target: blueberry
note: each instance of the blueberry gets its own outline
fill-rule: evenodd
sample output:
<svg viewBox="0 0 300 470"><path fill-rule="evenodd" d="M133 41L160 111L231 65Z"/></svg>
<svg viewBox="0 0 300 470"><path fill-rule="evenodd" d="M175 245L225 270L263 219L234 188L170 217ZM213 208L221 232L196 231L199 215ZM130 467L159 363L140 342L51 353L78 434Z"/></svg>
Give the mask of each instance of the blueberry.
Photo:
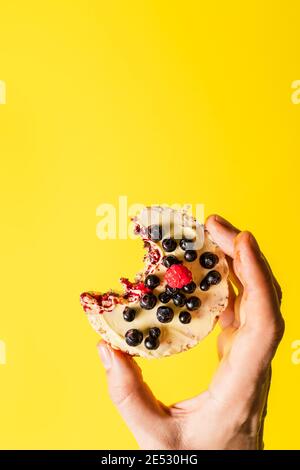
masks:
<svg viewBox="0 0 300 470"><path fill-rule="evenodd" d="M191 314L187 311L181 311L179 315L179 319L181 323L186 324L190 323L191 319Z"/></svg>
<svg viewBox="0 0 300 470"><path fill-rule="evenodd" d="M171 294L170 296L167 292L161 292L158 297L160 301L160 302L164 303L164 304L169 302L171 298Z"/></svg>
<svg viewBox="0 0 300 470"><path fill-rule="evenodd" d="M212 270L206 276L206 280L209 285L214 285L219 284L222 278L221 279L221 275L218 271Z"/></svg>
<svg viewBox="0 0 300 470"><path fill-rule="evenodd" d="M162 227L159 225L150 225L152 226L148 226L147 230L148 234L148 237L153 241L160 241L162 238Z"/></svg>
<svg viewBox="0 0 300 470"><path fill-rule="evenodd" d="M192 296L188 298L186 302L186 306L188 309L189 310L195 310L199 308L201 304L201 302L199 298L195 296Z"/></svg>
<svg viewBox="0 0 300 470"><path fill-rule="evenodd" d="M202 267L203 267L206 269L212 269L219 261L219 259L217 255L213 253L209 252L204 252L206 253L202 253L199 259L199 261Z"/></svg>
<svg viewBox="0 0 300 470"><path fill-rule="evenodd" d="M167 238L162 241L162 245L163 249L167 252L171 252L175 250L177 246L177 243L175 239L173 238Z"/></svg>
<svg viewBox="0 0 300 470"><path fill-rule="evenodd" d="M197 256L197 252L194 250L186 250L184 255L184 259L189 262L192 262L196 260Z"/></svg>
<svg viewBox="0 0 300 470"><path fill-rule="evenodd" d="M150 310L154 308L157 302L157 299L155 295L151 293L147 293L149 294L144 294L140 300L140 305L143 309Z"/></svg>
<svg viewBox="0 0 300 470"><path fill-rule="evenodd" d="M220 273L218 271L212 270L204 277L200 284L200 288L202 291L206 291L211 287L209 286L214 285L219 284L222 278Z"/></svg>
<svg viewBox="0 0 300 470"><path fill-rule="evenodd" d="M203 291L207 291L208 290L210 286L207 281L206 277L201 281L200 285L200 289Z"/></svg>
<svg viewBox="0 0 300 470"><path fill-rule="evenodd" d="M161 332L159 328L157 327L153 327L149 329L149 335L152 337L157 339L160 336Z"/></svg>
<svg viewBox="0 0 300 470"><path fill-rule="evenodd" d="M174 316L174 312L173 311L170 307L162 306L157 309L157 318L159 322L163 323L167 323L171 322Z"/></svg>
<svg viewBox="0 0 300 470"><path fill-rule="evenodd" d="M142 342L143 338L143 333L140 331L136 329L131 329L127 331L125 335L125 339L126 343L130 346L136 346L140 344Z"/></svg>
<svg viewBox="0 0 300 470"><path fill-rule="evenodd" d="M184 238L180 240L179 244L183 251L184 250L191 250L193 248L194 244L194 240L185 238Z"/></svg>
<svg viewBox="0 0 300 470"><path fill-rule="evenodd" d="M135 318L136 313L134 309L133 308L125 307L124 311L123 312L123 316L124 320L128 322L132 322Z"/></svg>
<svg viewBox="0 0 300 470"><path fill-rule="evenodd" d="M173 296L173 301L175 305L179 307L183 307L185 304L186 298L184 294L179 292Z"/></svg>
<svg viewBox="0 0 300 470"><path fill-rule="evenodd" d="M181 262L173 255L169 255L164 257L163 256L162 262L165 267L168 268L174 264L180 264Z"/></svg>
<svg viewBox="0 0 300 470"><path fill-rule="evenodd" d="M190 283L185 285L182 289L184 292L190 294L194 292L196 288L196 286L195 282L191 281Z"/></svg>
<svg viewBox="0 0 300 470"><path fill-rule="evenodd" d="M177 293L179 292L179 289L177 288L173 288L168 285L166 285L166 293L172 297Z"/></svg>
<svg viewBox="0 0 300 470"><path fill-rule="evenodd" d="M144 342L146 348L150 350L154 350L158 348L159 344L159 342L156 338L152 336L147 336Z"/></svg>
<svg viewBox="0 0 300 470"><path fill-rule="evenodd" d="M151 274L153 275L148 275L145 280L145 284L149 289L153 289L157 287L160 283L158 276Z"/></svg>

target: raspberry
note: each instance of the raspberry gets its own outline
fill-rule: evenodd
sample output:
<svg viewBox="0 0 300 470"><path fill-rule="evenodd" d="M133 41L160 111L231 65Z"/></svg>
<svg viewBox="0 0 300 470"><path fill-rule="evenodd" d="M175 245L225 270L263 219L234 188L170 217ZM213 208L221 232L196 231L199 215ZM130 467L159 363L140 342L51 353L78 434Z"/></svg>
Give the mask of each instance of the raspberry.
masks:
<svg viewBox="0 0 300 470"><path fill-rule="evenodd" d="M186 285L190 283L192 280L192 274L188 268L181 264L174 264L166 271L165 276L165 280L168 285L173 288L181 288Z"/></svg>

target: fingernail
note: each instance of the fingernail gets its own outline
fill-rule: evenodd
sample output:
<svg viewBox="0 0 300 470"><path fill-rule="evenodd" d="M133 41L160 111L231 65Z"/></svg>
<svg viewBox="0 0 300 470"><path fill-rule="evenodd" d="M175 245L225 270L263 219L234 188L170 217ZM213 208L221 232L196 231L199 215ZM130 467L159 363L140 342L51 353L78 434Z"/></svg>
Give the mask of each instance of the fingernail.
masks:
<svg viewBox="0 0 300 470"><path fill-rule="evenodd" d="M237 230L232 224L222 217L218 215L215 215L215 220L221 225L228 228Z"/></svg>
<svg viewBox="0 0 300 470"><path fill-rule="evenodd" d="M106 370L110 368L111 366L112 361L111 352L107 346L106 347L105 343L101 343L98 345L98 349L100 357L104 367Z"/></svg>

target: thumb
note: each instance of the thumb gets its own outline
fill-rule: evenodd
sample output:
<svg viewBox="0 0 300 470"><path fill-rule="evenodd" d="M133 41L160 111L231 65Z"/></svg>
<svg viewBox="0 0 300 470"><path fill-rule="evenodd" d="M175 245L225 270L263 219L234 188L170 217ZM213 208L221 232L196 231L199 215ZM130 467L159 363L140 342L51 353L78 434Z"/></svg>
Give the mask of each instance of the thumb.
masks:
<svg viewBox="0 0 300 470"><path fill-rule="evenodd" d="M166 416L166 412L164 407L161 403L157 401L150 389L143 380L142 374L140 369L132 357L119 351L115 350L102 340L98 345L98 351L106 372L108 383L110 397L128 426L134 435L139 444L144 448L146 440L149 440L149 432L159 426L158 420Z"/></svg>

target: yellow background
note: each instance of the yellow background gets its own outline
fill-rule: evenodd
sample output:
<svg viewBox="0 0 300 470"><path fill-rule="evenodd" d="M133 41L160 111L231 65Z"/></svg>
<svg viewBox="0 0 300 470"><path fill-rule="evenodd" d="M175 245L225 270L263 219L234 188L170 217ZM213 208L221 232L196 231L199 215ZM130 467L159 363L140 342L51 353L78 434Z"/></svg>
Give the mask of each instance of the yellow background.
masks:
<svg viewBox="0 0 300 470"><path fill-rule="evenodd" d="M119 195L127 195L129 203L205 203L205 213L219 212L240 227L250 229L256 234L282 285L284 294L283 309L287 324L286 334L274 363L274 375L265 434L266 448L300 448L299 367L291 363L291 342L300 338L299 289L299 140L300 105L291 104L291 83L300 78L299 47L299 1L237 1L223 2L55 0L0 1L0 78L7 84L7 105L0 106L1 204L1 301L0 337L7 345L7 364L0 367L0 448L136 448L135 442L108 398L104 373L96 352L97 336L87 323L78 301L81 290L117 288L120 275L132 276L141 266L142 247L134 240L100 241L96 236L96 207L103 202L117 204ZM161 400L171 402L193 395L206 387L216 366L215 332L192 351L164 360L149 362L141 361L145 377Z"/></svg>

